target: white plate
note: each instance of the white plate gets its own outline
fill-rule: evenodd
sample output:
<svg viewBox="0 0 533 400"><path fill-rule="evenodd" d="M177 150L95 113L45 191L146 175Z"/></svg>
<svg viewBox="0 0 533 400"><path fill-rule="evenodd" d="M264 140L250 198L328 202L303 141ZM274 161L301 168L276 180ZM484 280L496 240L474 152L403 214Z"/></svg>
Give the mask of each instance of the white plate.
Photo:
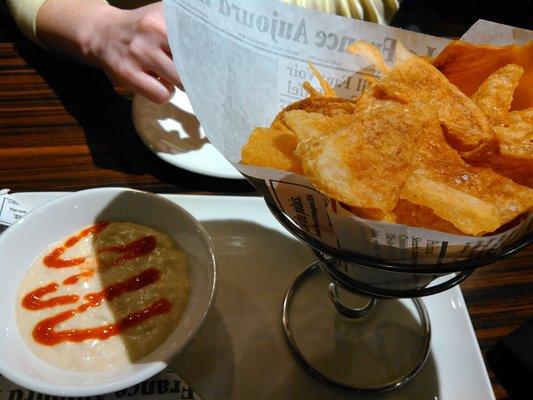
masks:
<svg viewBox="0 0 533 400"><path fill-rule="evenodd" d="M302 398L341 399L354 398L332 390L309 377L293 360L282 335L280 318L282 296L295 275L313 259L310 251L290 236L273 218L261 198L164 195L183 207L201 221L213 240L219 273L219 293L212 313L198 338L171 364L179 375L198 392L202 399L243 399ZM355 398L374 399L424 399L437 400L458 399L481 400L494 399L492 388L460 289L456 287L445 292L424 298L432 324L431 354L427 364L416 378L402 389L385 394L368 395ZM30 209L61 194L58 193L21 193L14 196Z"/></svg>
<svg viewBox="0 0 533 400"><path fill-rule="evenodd" d="M132 106L132 113L133 123L137 132L148 148L163 160L177 167L193 172L214 177L232 179L244 179L241 173L236 170L231 164L208 140L193 111L187 95L177 88L174 95L168 104L160 105L156 104L139 95L135 95Z"/></svg>

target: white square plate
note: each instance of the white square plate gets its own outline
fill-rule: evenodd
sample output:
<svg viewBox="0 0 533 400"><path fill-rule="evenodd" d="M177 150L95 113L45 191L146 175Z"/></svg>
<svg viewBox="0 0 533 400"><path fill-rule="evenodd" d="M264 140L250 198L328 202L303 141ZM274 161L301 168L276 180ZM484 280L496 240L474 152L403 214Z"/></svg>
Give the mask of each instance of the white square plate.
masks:
<svg viewBox="0 0 533 400"><path fill-rule="evenodd" d="M373 399L427 399L434 400L459 399L480 400L495 399L460 288L456 287L440 294L424 298L431 319L432 329L431 353L428 362L418 376L403 388L384 394L349 396L326 387L308 376L293 359L284 341L281 328L281 304L284 293L298 272L313 260L312 253L278 224L268 210L262 198L183 195L164 195L186 209L203 223L213 240L219 273L219 293L213 312L199 336L172 364L177 373L204 399L272 399L276 398L299 399L317 398L332 399L356 398ZM13 196L28 210L63 194L42 192L38 193L17 193Z"/></svg>

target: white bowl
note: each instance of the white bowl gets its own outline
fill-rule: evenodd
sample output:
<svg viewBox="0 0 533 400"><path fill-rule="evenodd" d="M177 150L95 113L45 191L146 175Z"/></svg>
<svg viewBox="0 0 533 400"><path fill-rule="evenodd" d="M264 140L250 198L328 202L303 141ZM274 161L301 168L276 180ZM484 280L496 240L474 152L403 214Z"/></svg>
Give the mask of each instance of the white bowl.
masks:
<svg viewBox="0 0 533 400"><path fill-rule="evenodd" d="M216 266L210 238L201 225L187 212L175 204L159 196L144 192L119 188L102 188L76 192L52 201L34 210L6 231L0 237L0 373L16 384L34 391L57 396L91 396L120 390L144 381L164 369L172 356L183 350L198 330L207 316L213 303L216 290ZM17 327L15 307L19 287L34 259L49 245L68 236L82 228L92 224L97 220L128 221L145 225L164 232L171 236L183 251L187 254L190 273L190 294L188 303L183 315L177 326L164 343L143 359L115 370L95 373L83 373L67 371L53 366L35 356L25 343Z"/></svg>

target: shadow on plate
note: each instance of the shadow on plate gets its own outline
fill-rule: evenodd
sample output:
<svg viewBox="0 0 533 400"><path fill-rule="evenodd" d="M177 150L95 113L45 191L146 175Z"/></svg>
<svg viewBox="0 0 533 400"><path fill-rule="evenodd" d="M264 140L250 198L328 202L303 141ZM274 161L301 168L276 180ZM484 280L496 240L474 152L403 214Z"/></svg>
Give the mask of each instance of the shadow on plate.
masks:
<svg viewBox="0 0 533 400"><path fill-rule="evenodd" d="M176 155L199 149L209 142L207 138L203 135L198 119L192 114L182 109L170 102L163 105L156 104L142 97L136 97L133 102L133 112L136 119L136 126L146 143L153 151Z"/></svg>
<svg viewBox="0 0 533 400"><path fill-rule="evenodd" d="M250 222L232 220L202 221L213 240L219 273L219 290L214 312L195 341L171 363L173 369L205 399L226 398L248 398L252 396L257 399L287 398L406 399L416 398L431 399L440 396L435 363L431 354L421 373L410 383L402 389L387 394L367 395L349 395L332 389L316 381L303 371L293 358L285 342L281 328L281 304L285 291L298 272L314 259L309 250L296 240L275 230ZM411 332L407 310L398 302L390 302L391 312L397 312L402 324L397 328L401 330L405 325L405 334ZM342 330L348 327L340 321L332 329ZM312 309L313 303L305 301L302 305ZM327 298L327 285L321 294ZM385 323L384 332L391 327ZM378 359L381 354L370 354Z"/></svg>
<svg viewBox="0 0 533 400"><path fill-rule="evenodd" d="M110 82L102 71L56 57L32 44L25 43L16 45L17 52L42 77L55 93L69 114L74 117L83 130L95 167L112 170L134 175L148 174L164 183L136 184L137 187L155 191L169 192L168 184L176 186L175 192L186 190L211 191L224 193L241 192L254 192L253 188L244 180L219 179L196 174L170 165L161 160L147 148L137 134L133 126L131 111L131 101L116 93ZM53 103L55 99L47 100L47 105ZM92 187L91 182L87 182L87 187Z"/></svg>

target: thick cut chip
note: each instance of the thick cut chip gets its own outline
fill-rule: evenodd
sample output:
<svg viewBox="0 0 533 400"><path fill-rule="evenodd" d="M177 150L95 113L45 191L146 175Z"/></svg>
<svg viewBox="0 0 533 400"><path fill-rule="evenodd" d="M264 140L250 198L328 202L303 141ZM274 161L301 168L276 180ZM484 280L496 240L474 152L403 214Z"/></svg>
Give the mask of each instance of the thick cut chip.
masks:
<svg viewBox="0 0 533 400"><path fill-rule="evenodd" d="M480 86L471 98L486 116L490 124L494 126L503 124L505 117L511 106L514 91L518 84L519 80L523 73L523 68L515 64L509 64L499 69L488 77Z"/></svg>
<svg viewBox="0 0 533 400"><path fill-rule="evenodd" d="M495 135L499 146L499 153L502 157L517 160L521 160L529 164L531 170L533 170L533 108L516 111L507 114L504 119L504 126L499 126L494 128Z"/></svg>
<svg viewBox="0 0 533 400"><path fill-rule="evenodd" d="M282 122L284 115L287 111L297 110L301 110L318 113L329 116L335 116L341 114L353 114L356 108L356 100L352 99L346 99L340 98L319 96L321 97L308 97L290 104L281 111L280 111L273 122Z"/></svg>
<svg viewBox="0 0 533 400"><path fill-rule="evenodd" d="M411 53L411 56L405 56L403 49L401 60L376 84L376 88L385 92L387 96L406 102L419 101L436 112L441 122L447 129L447 137L454 147L465 152L473 150L491 139L493 135L487 120L485 116L474 102L448 81L445 76L429 63Z"/></svg>
<svg viewBox="0 0 533 400"><path fill-rule="evenodd" d="M327 81L318 70L314 64L308 61L308 65L311 70L313 74L319 82L323 91L323 95L326 97L336 97L336 94L334 90L329 84Z"/></svg>
<svg viewBox="0 0 533 400"><path fill-rule="evenodd" d="M483 235L506 229L533 208L533 108L509 112L517 103L517 92L528 93L523 84L528 78L533 62L524 59L523 49L533 49L533 42L520 49L522 59L506 60L499 65L493 62L481 63L474 75L477 83L463 93L430 63L408 51L401 44L397 44L395 66L391 68L385 66L378 50L367 44L354 46L357 53L368 57L384 75L380 81L372 85L357 99L336 98L331 88L321 75L316 74L326 96L315 89L308 83L304 84L311 96L287 107L279 113L270 128L256 128L242 150L242 163L305 174L318 189L355 214L365 218L381 220L456 234ZM456 66L447 61L461 58L462 44L455 48L450 45L434 62L447 74Z"/></svg>
<svg viewBox="0 0 533 400"><path fill-rule="evenodd" d="M382 100L390 100L383 96L383 92L376 90L376 85L371 85L358 97L355 105L354 114L358 114L361 112L368 112L373 109L377 108L382 107Z"/></svg>
<svg viewBox="0 0 533 400"><path fill-rule="evenodd" d="M297 144L298 140L297 136L288 128L284 121L285 113L292 110L303 110L336 118L335 117L352 115L355 109L355 100L335 98L331 97L318 96L316 97L309 97L291 104L279 113L273 122L270 128L256 128L249 138L247 142L241 150L242 163L246 164L279 169L296 173L303 173L298 159L293 154Z"/></svg>
<svg viewBox="0 0 533 400"><path fill-rule="evenodd" d="M340 115L353 115L356 109L356 100L330 97L326 97L319 95L321 96L311 96L293 103L289 105L277 114L271 126L274 127L274 124L281 124L288 128L284 121L284 117L287 112L295 110L301 110L309 112L318 113L327 116L334 117Z"/></svg>
<svg viewBox="0 0 533 400"><path fill-rule="evenodd" d="M494 153L487 156L476 161L468 161L473 166L488 168L501 175L506 177L521 185L533 188L533 165L532 161L507 158L500 155L497 149Z"/></svg>
<svg viewBox="0 0 533 400"><path fill-rule="evenodd" d="M303 87L307 92L310 97L323 97L323 95L317 90L313 87L309 81L304 81L302 85Z"/></svg>
<svg viewBox="0 0 533 400"><path fill-rule="evenodd" d="M284 122L290 130L294 132L300 141L310 139L319 136L332 133L354 120L354 116L347 114L341 114L331 117L318 113L308 112L301 110L293 110L285 113L283 119Z"/></svg>
<svg viewBox="0 0 533 400"><path fill-rule="evenodd" d="M365 219L378 220L386 219L386 214L384 217L384 213L383 211L378 209L366 208L354 207L346 205L342 205L352 213L360 217ZM394 222L392 221L387 221L390 222Z"/></svg>
<svg viewBox="0 0 533 400"><path fill-rule="evenodd" d="M449 222L439 217L430 209L426 207L414 204L406 200L400 199L395 208L394 208L390 217L386 219L392 222L409 226L418 227L455 234L462 234L462 232Z"/></svg>
<svg viewBox="0 0 533 400"><path fill-rule="evenodd" d="M323 193L352 207L377 210L382 217L390 212L396 204L399 192L411 169L411 163L415 148L413 143L422 130L422 122L415 107L411 105L403 105L394 101L384 100L367 110L359 110L356 120L335 133L300 142L295 153L301 163L306 176Z"/></svg>
<svg viewBox="0 0 533 400"><path fill-rule="evenodd" d="M241 150L242 163L245 164L279 169L295 173L301 173L302 171L299 161L294 155L294 151L298 141L296 136L292 132L285 128L281 124L277 124L278 129L270 128L256 128L249 137L248 141Z"/></svg>
<svg viewBox="0 0 533 400"><path fill-rule="evenodd" d="M523 68L524 72L515 91L511 111L533 107L533 40L522 46L515 45L500 47L485 45L478 45L455 41L444 48L441 52L432 62L452 83L468 96L473 94L487 77L498 69L508 64L517 64Z"/></svg>
<svg viewBox="0 0 533 400"><path fill-rule="evenodd" d="M451 223L464 233L470 235L480 235L494 231L504 224L512 220L520 214L528 211L533 205L533 190L517 184L487 168L478 168L467 165L456 151L449 146L440 130L435 126L419 136L418 149L414 159L414 170L407 180L400 194L400 198L407 200L415 204L430 208L439 217Z"/></svg>
<svg viewBox="0 0 533 400"><path fill-rule="evenodd" d="M519 124L512 126L499 126L494 128L494 129L499 145L500 154L504 157L526 160L533 162L533 125L527 124Z"/></svg>
<svg viewBox="0 0 533 400"><path fill-rule="evenodd" d="M382 74L386 73L390 69L385 63L383 58L378 48L373 45L361 40L358 40L347 47L346 51L352 54L361 56L372 63L380 72Z"/></svg>
<svg viewBox="0 0 533 400"><path fill-rule="evenodd" d="M533 108L523 109L525 110L514 111L507 114L505 118L505 124L508 126L512 126L525 123L526 124L533 124Z"/></svg>

